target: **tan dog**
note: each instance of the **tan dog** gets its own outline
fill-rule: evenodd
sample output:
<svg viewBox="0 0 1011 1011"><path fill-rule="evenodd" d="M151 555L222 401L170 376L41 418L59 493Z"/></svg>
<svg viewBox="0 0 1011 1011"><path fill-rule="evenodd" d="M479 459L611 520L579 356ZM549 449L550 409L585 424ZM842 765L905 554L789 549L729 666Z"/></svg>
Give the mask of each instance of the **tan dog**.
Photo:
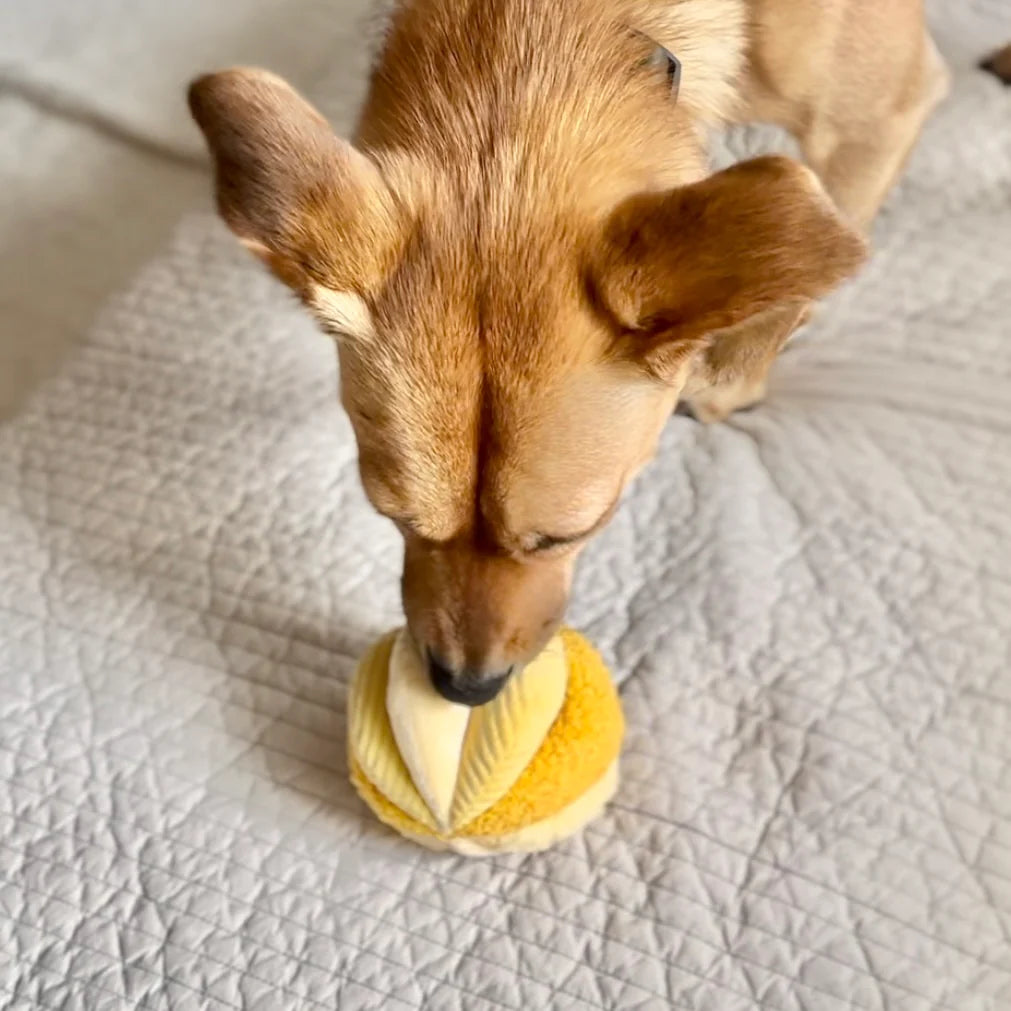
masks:
<svg viewBox="0 0 1011 1011"><path fill-rule="evenodd" d="M630 479L652 455L658 434L680 396L702 420L716 420L762 397L768 367L811 303L856 271L864 256L863 232L896 177L927 115L946 90L947 75L924 26L919 0L405 0L394 14L353 145L336 138L318 114L280 79L259 70L233 70L201 78L191 87L191 108L215 156L219 209L239 238L296 291L339 345L342 396L358 438L363 485L374 506L397 523L405 538L404 603L410 629L429 659L433 679L446 696L475 704L494 696L511 668L539 650L563 618L575 556L608 520ZM711 126L743 120L774 121L796 133L811 169L782 157L765 157L709 176L704 140ZM659 45L675 55L683 67L679 95L654 59Z"/></svg>

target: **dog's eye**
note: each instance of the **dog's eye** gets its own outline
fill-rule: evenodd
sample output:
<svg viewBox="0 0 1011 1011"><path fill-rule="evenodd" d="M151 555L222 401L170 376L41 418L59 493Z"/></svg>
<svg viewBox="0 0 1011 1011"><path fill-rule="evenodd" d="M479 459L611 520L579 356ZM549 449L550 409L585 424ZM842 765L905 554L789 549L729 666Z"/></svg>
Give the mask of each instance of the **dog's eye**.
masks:
<svg viewBox="0 0 1011 1011"><path fill-rule="evenodd" d="M571 545L584 538L586 534L581 533L576 535L557 536L548 534L536 534L532 539L529 549L529 553L544 553L559 548Z"/></svg>
<svg viewBox="0 0 1011 1011"><path fill-rule="evenodd" d="M600 530L612 517L618 505L619 496L615 496L611 504L593 524L576 534L559 535L539 532L531 535L527 540L526 552L530 554L546 553L555 550L571 546L588 539Z"/></svg>

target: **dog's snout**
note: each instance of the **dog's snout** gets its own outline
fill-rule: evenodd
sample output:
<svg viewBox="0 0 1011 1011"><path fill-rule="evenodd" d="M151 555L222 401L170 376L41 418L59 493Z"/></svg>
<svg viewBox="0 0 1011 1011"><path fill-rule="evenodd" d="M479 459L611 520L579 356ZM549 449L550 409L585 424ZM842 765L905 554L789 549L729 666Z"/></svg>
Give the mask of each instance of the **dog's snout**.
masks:
<svg viewBox="0 0 1011 1011"><path fill-rule="evenodd" d="M453 702L471 706L486 704L500 694L511 673L537 656L550 639L561 618L567 597L571 564L552 561L526 563L500 553L493 553L463 537L447 543L429 544L408 533L405 539L405 556L402 586L406 624L424 659L430 681L441 696Z"/></svg>
<svg viewBox="0 0 1011 1011"><path fill-rule="evenodd" d="M428 670L433 685L442 697L451 702L474 707L489 703L500 693L511 673L511 670L489 674L466 670L453 670L430 652L428 658Z"/></svg>

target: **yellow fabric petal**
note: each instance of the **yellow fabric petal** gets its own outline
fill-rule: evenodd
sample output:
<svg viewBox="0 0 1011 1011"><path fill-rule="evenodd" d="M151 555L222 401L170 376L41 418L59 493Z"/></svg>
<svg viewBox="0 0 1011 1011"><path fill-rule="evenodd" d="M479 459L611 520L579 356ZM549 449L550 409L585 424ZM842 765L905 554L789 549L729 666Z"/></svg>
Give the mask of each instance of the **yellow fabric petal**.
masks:
<svg viewBox="0 0 1011 1011"><path fill-rule="evenodd" d="M543 744L561 708L565 695L567 678L565 648L561 637L556 637L534 661L512 678L500 695L491 702L474 710L467 728L451 811L450 825L455 830L472 821L506 794Z"/></svg>
<svg viewBox="0 0 1011 1011"><path fill-rule="evenodd" d="M550 816L512 832L497 836L457 835L443 841L430 841L427 845L445 846L464 855L478 856L509 852L539 852L576 833L600 813L613 796L618 784L618 761L616 757L600 779L568 805ZM423 841L420 835L415 835L416 841Z"/></svg>
<svg viewBox="0 0 1011 1011"><path fill-rule="evenodd" d="M401 834L434 849L445 849L447 845L445 837L440 835L433 825L419 821L409 815L390 800L370 781L359 764L352 757L350 761L350 778L360 796L382 822Z"/></svg>
<svg viewBox="0 0 1011 1011"><path fill-rule="evenodd" d="M394 633L384 637L363 658L356 672L349 697L348 712L349 723L348 738L349 759L352 769L359 768L364 776L390 801L414 820L434 829L436 825L434 818L412 781L410 774L399 753L386 710L386 700L390 658L395 637Z"/></svg>
<svg viewBox="0 0 1011 1011"><path fill-rule="evenodd" d="M567 691L562 708L544 743L505 796L473 821L463 826L458 833L472 836L501 836L550 817L572 803L602 777L619 752L624 731L624 719L612 679L600 656L584 637L568 629L563 631L568 671Z"/></svg>

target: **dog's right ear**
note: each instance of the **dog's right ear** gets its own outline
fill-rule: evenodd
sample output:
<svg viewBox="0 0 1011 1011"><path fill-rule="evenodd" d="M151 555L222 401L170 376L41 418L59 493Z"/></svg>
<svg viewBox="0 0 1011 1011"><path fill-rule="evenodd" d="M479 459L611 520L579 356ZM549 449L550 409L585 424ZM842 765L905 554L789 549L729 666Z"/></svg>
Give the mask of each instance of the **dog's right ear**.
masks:
<svg viewBox="0 0 1011 1011"><path fill-rule="evenodd" d="M644 193L629 198L612 212L591 259L590 279L594 294L624 332L618 349L662 381L680 374L683 365L701 352L711 383L733 379L756 360L779 351L762 345L763 328L735 333L731 329L767 311L798 318L806 302L823 296L856 271L867 255L864 239L840 215L812 171L784 157L768 156L737 164L699 182L672 190ZM788 332L774 326L769 335L784 339Z"/></svg>
<svg viewBox="0 0 1011 1011"><path fill-rule="evenodd" d="M217 203L222 217L244 245L262 259L286 283L312 302L315 288L361 294L379 281L389 264L397 232L395 203L375 163L336 135L322 116L285 81L263 70L232 69L199 77L189 86L189 108L206 139L214 161Z"/></svg>

